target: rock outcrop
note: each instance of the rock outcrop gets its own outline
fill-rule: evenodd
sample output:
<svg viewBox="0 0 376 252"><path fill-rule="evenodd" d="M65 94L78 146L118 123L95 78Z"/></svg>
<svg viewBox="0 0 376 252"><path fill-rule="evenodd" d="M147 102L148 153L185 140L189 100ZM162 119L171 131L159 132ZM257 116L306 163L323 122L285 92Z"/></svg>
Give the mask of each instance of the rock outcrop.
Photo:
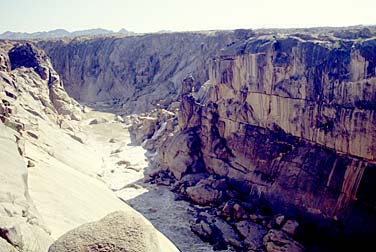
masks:
<svg viewBox="0 0 376 252"><path fill-rule="evenodd" d="M81 107L67 95L57 74L53 69L45 53L30 43L11 43L1 42L0 47L0 152L1 168L0 179L1 183L0 190L0 232L2 251L13 251L5 247L12 247L20 251L26 251L35 252L46 251L53 240L50 236L50 231L45 225L42 217L35 206L29 194L28 175L28 169L35 166L34 162L29 155L29 149L25 148L27 139L34 143L39 140L38 119L54 124L58 128L60 123L67 123L71 118L80 119Z"/></svg>
<svg viewBox="0 0 376 252"><path fill-rule="evenodd" d="M221 55L210 61L209 78L197 91L193 74L182 81L179 120L180 130L160 143L153 158L161 170L167 169L154 177L154 182L172 185L185 198L199 205L218 209L217 215L232 225L238 235L245 232L239 221L259 223L268 229L279 229L268 233L264 240L263 248L272 251L293 250L300 251L304 250L302 245L293 240L290 236L315 243L328 242L319 249L328 249L329 240L345 234L346 242L331 243L347 248L371 239L375 232L376 214L374 210L376 202L372 196L376 191L374 184L376 123L375 119L376 99L375 93L376 79L375 57L376 51L375 34L355 29L325 33L258 34L228 45ZM204 239L216 244L219 239L211 227L212 222L199 219L191 228ZM272 208L271 212L261 213L248 205L256 199ZM145 142L153 137L154 125L144 134L140 132L138 138ZM298 217L304 223L300 225L294 220L287 220L282 214L270 219L272 212ZM224 180L225 187L218 188L209 181L214 174L215 180ZM312 229L312 222L319 226Z"/></svg>
<svg viewBox="0 0 376 252"><path fill-rule="evenodd" d="M374 61L376 46L376 39L371 39L358 42L336 40L332 41L306 41L291 37L261 38L253 39L236 47L244 49L240 54L227 56L214 60L210 76L211 85L206 94L198 94L199 103L203 100L201 115L201 138L204 146L202 150L206 166L209 171L247 182L251 190L263 193L265 197L301 207L306 211L332 217L337 214L353 200L368 202L366 197L363 193L366 188L373 190L372 184L368 184L364 173L370 173L374 170L375 152L376 123L374 115L376 100L375 94L376 76ZM315 201L316 195L320 194L320 202ZM219 168L217 161L223 164ZM276 195L280 199L273 199Z"/></svg>
<svg viewBox="0 0 376 252"><path fill-rule="evenodd" d="M67 92L78 101L87 103L102 101L109 102L112 108L117 106L122 109L118 110L123 113L134 113L147 112L155 108L157 104L166 108L174 101L179 98L181 80L189 73L194 73L196 80L194 86L197 90L208 77L208 62L211 57L219 52L221 48L239 38L252 36L252 31L246 29L243 33L230 31L225 32L180 33L158 34L152 34L129 37L115 38L82 39L50 41L42 41L37 44L44 49L52 60L53 65L64 81Z"/></svg>
<svg viewBox="0 0 376 252"><path fill-rule="evenodd" d="M167 242L160 238L163 237L156 232L155 228L137 213L135 212L122 212L118 211L108 215L97 222L85 224L72 230L65 234L52 244L48 251L51 252L84 252L88 251L97 252L111 251L144 252L179 252L173 245L168 246Z"/></svg>
<svg viewBox="0 0 376 252"><path fill-rule="evenodd" d="M197 156L203 157L203 164L207 172L226 178L231 187L246 196L266 200L275 212L281 211L334 221L343 224L342 233L371 237L375 232L375 201L373 196L375 192L376 130L376 91L376 38L354 40L320 36L278 35L261 36L235 43L227 48L222 55L212 60L209 70L209 79L198 92L190 92L193 82L189 76L184 82L180 109L179 124L182 131L175 138L184 138L188 134L197 136ZM182 166L170 168L172 174L177 169L185 170L188 158ZM185 148L178 148L173 152L186 153ZM169 155L167 150L162 155Z"/></svg>
<svg viewBox="0 0 376 252"><path fill-rule="evenodd" d="M68 116L76 120L80 119L81 108L79 104L69 97L65 91L59 76L52 66L49 59L46 54L31 43L24 43L13 47L9 52L9 59L12 70L24 67L27 68L32 68L40 77L45 84L44 89L48 88L47 93L52 104L48 104L48 100L46 101L47 97L44 97L45 106L59 114Z"/></svg>
<svg viewBox="0 0 376 252"><path fill-rule="evenodd" d="M135 251L177 251L176 247L141 215L137 213L113 194L106 186L102 178L97 177L97 172L111 166L104 161L105 154L91 145L103 144L109 142L106 138L99 140L94 132L102 127L112 131L128 133L120 124L125 122L122 117L93 111L77 103L65 91L59 76L53 68L46 54L32 43L26 42L4 42L0 41L0 164L0 251L46 252L54 239L72 228L87 222L95 220L113 211L122 210L126 212L128 229L132 229L137 234L126 233L133 242L130 246ZM101 250L114 248L105 243L90 248ZM117 166L127 167L131 163L125 161ZM115 214L114 219L122 218L119 214ZM127 139L126 133L121 140ZM108 124L116 124L113 128ZM108 226L112 231L114 226ZM102 134L106 134L105 129Z"/></svg>
<svg viewBox="0 0 376 252"><path fill-rule="evenodd" d="M19 152L19 147L16 140L21 138L18 132L0 123L0 152L1 168L0 179L1 183L0 190L0 248L4 247L1 251L13 251L5 247L16 248L21 251L32 251L30 252L46 251L52 240L49 236L49 231L45 226L41 217L34 205L29 195L27 179L27 169L26 164Z"/></svg>

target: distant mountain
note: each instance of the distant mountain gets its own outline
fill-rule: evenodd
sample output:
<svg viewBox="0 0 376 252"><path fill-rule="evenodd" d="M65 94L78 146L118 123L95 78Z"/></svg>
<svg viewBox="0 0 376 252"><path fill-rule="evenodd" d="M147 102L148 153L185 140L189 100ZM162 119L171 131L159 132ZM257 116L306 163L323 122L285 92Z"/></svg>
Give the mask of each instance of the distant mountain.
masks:
<svg viewBox="0 0 376 252"><path fill-rule="evenodd" d="M71 36L75 37L80 36L91 36L102 35L106 35L116 33L111 30L101 29L102 28L98 28L96 29L89 29L85 30L75 31L71 33Z"/></svg>
<svg viewBox="0 0 376 252"><path fill-rule="evenodd" d="M123 28L119 30L118 33L124 34L128 34L130 32L126 29Z"/></svg>
<svg viewBox="0 0 376 252"><path fill-rule="evenodd" d="M155 32L157 33L172 33L175 31L171 30L161 30L159 31Z"/></svg>
<svg viewBox="0 0 376 252"><path fill-rule="evenodd" d="M119 32L115 32L111 30L108 30L100 28L95 29L90 29L71 32L64 29L57 29L49 31L37 32L32 33L18 32L14 32L8 31L0 34L0 39L9 39L13 40L20 39L41 39L58 38L68 37L91 36L105 35L116 34L131 35L136 33L131 32L123 28Z"/></svg>
<svg viewBox="0 0 376 252"><path fill-rule="evenodd" d="M123 28L121 29L116 33L118 34L133 35L137 34L136 33L132 31L129 31Z"/></svg>

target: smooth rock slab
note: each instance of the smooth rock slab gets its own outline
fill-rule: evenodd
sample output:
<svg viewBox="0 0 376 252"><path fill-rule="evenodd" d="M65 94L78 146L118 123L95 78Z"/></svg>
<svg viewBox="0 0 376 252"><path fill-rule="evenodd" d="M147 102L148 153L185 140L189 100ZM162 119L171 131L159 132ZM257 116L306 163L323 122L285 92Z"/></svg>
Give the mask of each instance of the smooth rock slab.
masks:
<svg viewBox="0 0 376 252"><path fill-rule="evenodd" d="M16 252L18 251L5 240L1 238L0 239L0 251L12 252Z"/></svg>

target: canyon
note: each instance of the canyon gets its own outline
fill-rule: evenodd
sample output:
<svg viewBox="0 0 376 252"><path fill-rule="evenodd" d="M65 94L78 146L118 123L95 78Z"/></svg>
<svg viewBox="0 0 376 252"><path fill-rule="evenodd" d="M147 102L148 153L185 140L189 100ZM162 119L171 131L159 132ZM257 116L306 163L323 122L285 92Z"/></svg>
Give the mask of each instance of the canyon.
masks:
<svg viewBox="0 0 376 252"><path fill-rule="evenodd" d="M119 210L136 219L133 225L141 226L128 241L139 251L340 251L353 251L374 243L372 239L376 233L376 186L376 27L355 27L349 28L330 28L215 31L117 36L71 38L25 41L0 41L0 97L1 141L0 248L5 251L70 251L68 244L88 230L101 237L108 235L105 227L96 228L112 218L127 218ZM115 237L110 241L90 241L87 249L124 249ZM118 233L127 232L117 228Z"/></svg>

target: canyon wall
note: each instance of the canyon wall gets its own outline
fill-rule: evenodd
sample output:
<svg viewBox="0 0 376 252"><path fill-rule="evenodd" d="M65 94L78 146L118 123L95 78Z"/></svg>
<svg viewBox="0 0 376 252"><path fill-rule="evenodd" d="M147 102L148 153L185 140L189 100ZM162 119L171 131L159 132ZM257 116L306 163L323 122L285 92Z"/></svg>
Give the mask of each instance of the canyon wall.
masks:
<svg viewBox="0 0 376 252"><path fill-rule="evenodd" d="M62 78L69 94L83 103L107 102L122 114L145 112L157 106L167 108L176 101L180 101L179 123L181 131L158 146L161 166L168 169L179 180L189 173L209 173L220 181L225 180L232 195L233 190L243 199L261 199L267 201L274 212L283 212L293 216L308 216L330 222L343 231L357 236L366 234L370 236L375 235L376 179L376 33L366 28L362 29L327 30L327 29L263 31L242 30L230 32L184 33L160 34L127 37L42 41L37 44L48 53L55 68ZM200 202L213 203L202 199L200 194ZM203 190L211 186L200 185Z"/></svg>
<svg viewBox="0 0 376 252"><path fill-rule="evenodd" d="M205 168L208 172L227 178L235 189L244 194L266 199L274 209L282 209L297 213L306 213L323 218L343 221L344 225L359 226L348 231L356 233L361 229L374 231L375 206L376 144L376 38L351 40L332 37L303 36L289 35L259 36L229 46L222 54L211 61L209 72L209 79L198 92L191 93L192 78L184 81L181 106L180 125L183 134L196 134L200 143L200 152L196 155L202 157ZM179 177L186 172L192 172L196 163L192 163L176 172L177 168L166 164ZM180 159L178 150L175 159Z"/></svg>
<svg viewBox="0 0 376 252"><path fill-rule="evenodd" d="M176 147L161 149L162 159L178 178L191 171L201 171L203 166L206 171L228 178L239 191L266 199L278 208L287 208L331 219L349 215L348 210L354 205L373 211L376 201L373 196L376 191L374 184L376 153L376 73L375 30L371 29L329 29L275 30L192 33L155 34L142 36L44 41L38 43L49 55L56 70L62 78L69 94L83 103L103 101L119 107L121 113L145 112L157 106L167 107L182 96L180 121L181 135L199 136L194 148L200 150L193 162L178 157L183 154L177 145L175 155L170 153ZM191 74L193 79L180 85L186 74Z"/></svg>
<svg viewBox="0 0 376 252"><path fill-rule="evenodd" d="M100 101L109 102L112 106L121 105L123 112L143 112L151 110L158 104L166 107L177 100L181 81L189 73L193 73L196 77L195 86L197 90L201 84L208 79L208 60L229 43L237 39L247 38L253 34L251 30L236 30L238 31L220 32L153 34L141 36L88 39L82 39L50 41L42 41L38 43L50 56L54 67L61 76L67 91L71 96L81 102L87 103Z"/></svg>

